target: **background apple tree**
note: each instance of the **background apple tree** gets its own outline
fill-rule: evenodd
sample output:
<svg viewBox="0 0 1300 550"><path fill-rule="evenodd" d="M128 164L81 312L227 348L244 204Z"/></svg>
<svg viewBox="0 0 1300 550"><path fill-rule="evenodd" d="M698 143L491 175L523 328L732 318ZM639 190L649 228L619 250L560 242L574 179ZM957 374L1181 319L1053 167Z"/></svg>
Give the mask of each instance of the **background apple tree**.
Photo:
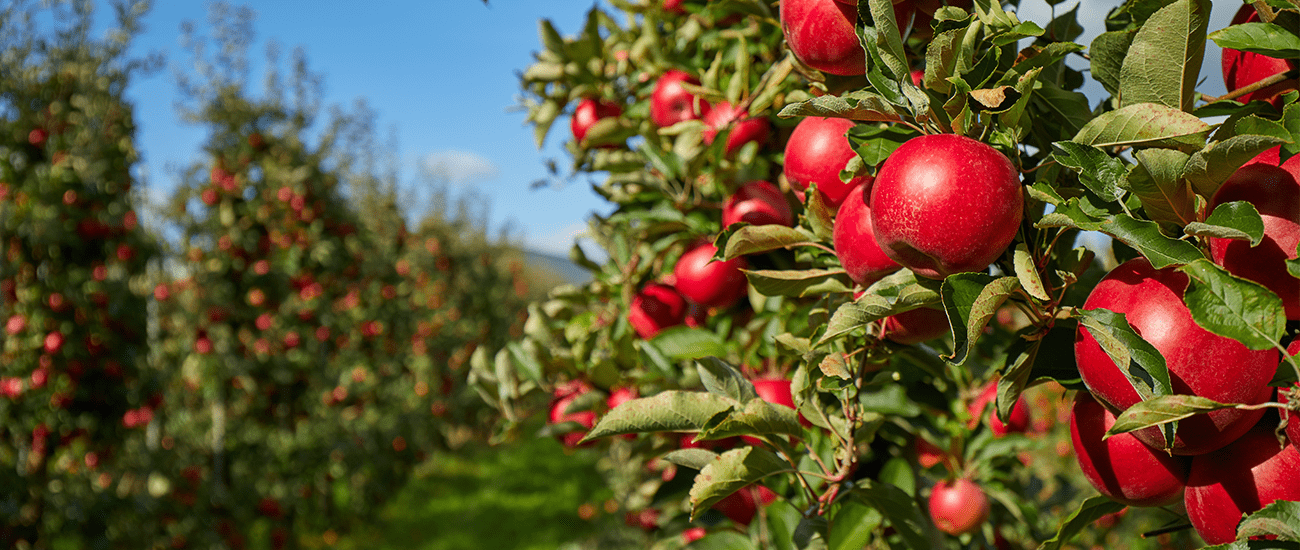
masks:
<svg viewBox="0 0 1300 550"><path fill-rule="evenodd" d="M1209 1L1128 1L1109 12L1104 33L1082 45L1076 7L1045 21L1021 20L1014 4L818 0L736 1L621 3L591 9L584 27L567 37L543 20L536 62L521 74L522 102L540 145L563 114L570 114L569 163L555 178L584 178L612 204L612 214L592 217L590 233L609 259L597 265L576 245L571 258L593 271L591 284L560 289L530 308L524 336L491 356L480 348L471 361L473 387L502 412L502 433L521 430L528 412L549 415L541 433L609 456L601 468L627 516L659 548L1061 547L1066 546L1193 547L1266 534L1300 542L1300 488L1300 455L1282 433L1296 376L1296 313L1300 111L1296 89L1297 6L1286 1L1246 4L1228 29L1209 29ZM1224 46L1225 97L1199 93L1207 41ZM826 126L851 154L833 154L811 127ZM1090 99L1080 91L1091 82L1107 95ZM1254 497L1216 509L1240 490Z"/></svg>

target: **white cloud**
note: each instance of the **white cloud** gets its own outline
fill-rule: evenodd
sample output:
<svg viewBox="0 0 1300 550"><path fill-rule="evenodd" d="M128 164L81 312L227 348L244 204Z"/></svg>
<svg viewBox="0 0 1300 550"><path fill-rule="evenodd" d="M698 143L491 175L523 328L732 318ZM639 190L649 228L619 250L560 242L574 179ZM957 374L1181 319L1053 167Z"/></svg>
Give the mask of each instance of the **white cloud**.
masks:
<svg viewBox="0 0 1300 550"><path fill-rule="evenodd" d="M421 167L453 183L462 184L493 179L499 176L500 171L492 161L474 152L455 150L433 152L426 155L420 161Z"/></svg>

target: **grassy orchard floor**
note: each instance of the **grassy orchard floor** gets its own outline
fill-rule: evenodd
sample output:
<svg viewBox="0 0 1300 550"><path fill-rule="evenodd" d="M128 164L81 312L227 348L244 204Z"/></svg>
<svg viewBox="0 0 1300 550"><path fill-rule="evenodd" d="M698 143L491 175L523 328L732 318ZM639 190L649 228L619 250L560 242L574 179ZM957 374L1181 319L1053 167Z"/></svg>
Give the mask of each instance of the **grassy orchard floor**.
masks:
<svg viewBox="0 0 1300 550"><path fill-rule="evenodd" d="M469 550L489 549L554 549L569 541L588 540L591 547L608 547L610 532L626 531L620 511L608 515L601 507L612 495L597 473L595 453L567 452L553 439L527 439L493 448L471 443L455 453L440 453L417 469L412 480L381 513L380 522L338 539L333 549ZM588 502L595 506L596 515L587 521L580 518L578 509ZM321 538L305 542L307 547L325 547Z"/></svg>

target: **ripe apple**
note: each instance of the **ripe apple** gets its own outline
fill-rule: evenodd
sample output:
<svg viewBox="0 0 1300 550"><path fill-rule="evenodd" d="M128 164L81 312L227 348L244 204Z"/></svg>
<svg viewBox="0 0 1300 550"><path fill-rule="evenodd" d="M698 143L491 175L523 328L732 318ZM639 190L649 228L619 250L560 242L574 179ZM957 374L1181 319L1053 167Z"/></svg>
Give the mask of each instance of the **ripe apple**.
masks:
<svg viewBox="0 0 1300 550"><path fill-rule="evenodd" d="M868 176L856 177L847 182L840 181L840 173L856 154L845 135L855 125L854 121L840 118L806 117L798 123L788 139L785 150L783 172L803 201L802 192L814 183L832 208L838 208L853 189L861 185L869 185L873 179Z"/></svg>
<svg viewBox="0 0 1300 550"><path fill-rule="evenodd" d="M570 126L575 141L581 144L585 138L589 128L602 118L617 117L622 114L622 108L619 104L606 100L597 100L590 98L580 100L570 120Z"/></svg>
<svg viewBox="0 0 1300 550"><path fill-rule="evenodd" d="M1022 395L1013 406L1007 423L1003 423L996 414L997 382L992 382L987 385L978 397L971 402L968 407L968 412L972 417L970 427L977 425L981 418L988 418L988 424L991 431L999 438L1009 433L1024 433L1029 427L1031 420L1026 402Z"/></svg>
<svg viewBox="0 0 1300 550"><path fill-rule="evenodd" d="M1286 430L1289 439L1293 445L1300 445L1300 412L1291 411ZM1300 356L1300 338L1296 338L1290 343L1286 349L1287 354L1293 356ZM1284 392L1285 388L1279 388L1279 402L1285 404L1290 401ZM1291 368L1288 363L1283 363L1280 368L1287 369ZM1292 386L1292 389L1300 388L1300 382Z"/></svg>
<svg viewBox="0 0 1300 550"><path fill-rule="evenodd" d="M1093 398L1089 393L1081 391L1075 396L1070 423L1071 435L1076 457L1083 475L1102 495L1124 504L1134 506L1159 506L1173 503L1180 499L1189 474L1190 458L1171 456L1144 444L1130 433L1122 434L1103 440L1104 433L1113 426L1116 416Z"/></svg>
<svg viewBox="0 0 1300 550"><path fill-rule="evenodd" d="M24 331L27 326L26 318L20 314L14 314L6 321L6 332L10 335L16 335Z"/></svg>
<svg viewBox="0 0 1300 550"><path fill-rule="evenodd" d="M920 276L937 280L958 272L983 271L999 257L1016 236L1023 214L1023 195L1018 171L1004 155L988 145L967 137L950 134L918 136L907 141L884 161L870 191L871 216L876 238L885 253Z"/></svg>
<svg viewBox="0 0 1300 550"><path fill-rule="evenodd" d="M652 338L660 331L666 328L679 325L684 322L686 313L686 301L680 293L671 286L656 283L652 283L645 286L633 299L628 315L628 321L640 337L646 339Z"/></svg>
<svg viewBox="0 0 1300 550"><path fill-rule="evenodd" d="M759 378L752 381L756 392L760 398L770 403L781 405L797 410L793 400L791 385L791 381L783 378ZM799 421L805 427L812 427L800 414Z"/></svg>
<svg viewBox="0 0 1300 550"><path fill-rule="evenodd" d="M922 437L919 436L914 439L914 445L918 463L923 469L927 469L945 461L948 455L946 451Z"/></svg>
<svg viewBox="0 0 1300 550"><path fill-rule="evenodd" d="M1236 90L1277 74L1296 69L1300 64L1297 60L1275 58L1254 53L1225 48L1221 52L1222 73L1227 91ZM1254 100L1268 101L1277 109L1282 110L1282 92L1297 88L1297 79L1289 79L1236 98L1244 104ZM1238 10L1231 22L1232 25L1260 21L1258 14L1252 5L1246 4Z"/></svg>
<svg viewBox="0 0 1300 550"><path fill-rule="evenodd" d="M650 108L650 118L658 127L668 127L680 122L699 119L709 111L709 105L707 101L699 99L682 87L682 83L699 84L698 80L683 71L673 69L664 73L657 82L651 97Z"/></svg>
<svg viewBox="0 0 1300 550"><path fill-rule="evenodd" d="M1248 162L1247 165L1251 164L1262 163L1274 166L1278 166L1290 172L1297 181L1300 181L1300 155L1294 155L1285 162L1281 162L1280 153L1281 145L1266 150L1262 152Z"/></svg>
<svg viewBox="0 0 1300 550"><path fill-rule="evenodd" d="M683 531L681 534L684 544L689 544L704 537L707 533L706 529L702 527L697 526L695 527L691 527Z"/></svg>
<svg viewBox="0 0 1300 550"><path fill-rule="evenodd" d="M1125 314L1130 326L1165 357L1174 393L1196 395L1224 403L1259 404L1273 397L1269 385L1280 359L1276 350L1252 351L1236 340L1216 335L1197 325L1181 297L1189 282L1186 275L1172 268L1155 270L1147 260L1139 257L1117 266L1097 284L1083 306L1084 310L1103 309ZM1098 400L1115 411L1122 411L1141 401L1131 383L1081 323L1076 333L1075 358L1083 381ZM1243 434L1260 419L1264 412L1226 409L1181 420L1172 450L1176 454L1203 454L1222 447ZM1139 439L1152 447L1163 447L1161 433L1154 427L1132 433Z"/></svg>
<svg viewBox="0 0 1300 550"><path fill-rule="evenodd" d="M866 192L867 185L861 185L851 190L836 214L833 231L833 242L836 255L848 275L856 284L865 287L902 267L884 253L875 239Z"/></svg>
<svg viewBox="0 0 1300 550"><path fill-rule="evenodd" d="M705 242L694 247L683 254L674 267L675 287L684 296L694 302L707 307L726 308L734 304L747 294L747 280L741 270L748 266L743 256L726 261L716 261L712 259L718 249L711 243Z"/></svg>
<svg viewBox="0 0 1300 550"><path fill-rule="evenodd" d="M950 332L950 328L946 312L942 310L924 307L885 317L881 333L882 338L901 344L908 345L916 344L944 336Z"/></svg>
<svg viewBox="0 0 1300 550"><path fill-rule="evenodd" d="M571 412L567 410L572 403L583 395L591 391L591 387L584 381L578 380L556 386L549 408L550 412L549 417L551 424L558 424L566 422L576 422L588 430L594 426L596 418L595 412L589 410ZM574 448L585 435L586 430L567 433L557 436L557 440L561 441L565 447ZM593 444L588 442L585 446Z"/></svg>
<svg viewBox="0 0 1300 550"><path fill-rule="evenodd" d="M757 142L761 145L767 141L770 133L770 124L766 118L760 117L750 117L748 111L739 110L729 102L723 101L714 106L702 117L706 127L703 133L703 139L705 144L711 145L720 131L730 127L730 132L724 147L724 154L729 157L733 156L742 146L750 142Z"/></svg>
<svg viewBox="0 0 1300 550"><path fill-rule="evenodd" d="M722 212L722 225L726 227L738 222L746 222L752 225L778 225L791 226L794 222L794 214L788 202L776 185L766 181L754 181L742 185L724 204Z"/></svg>
<svg viewBox="0 0 1300 550"><path fill-rule="evenodd" d="M747 527L756 515L758 504L767 505L776 500L777 496L774 492L759 484L756 489L752 485L743 488L720 500L712 507L721 512L737 524Z"/></svg>
<svg viewBox="0 0 1300 550"><path fill-rule="evenodd" d="M803 63L817 70L837 75L861 75L866 73L865 52L854 28L857 21L856 6L850 6L831 0L783 0L780 5L780 17L782 29L791 52Z"/></svg>
<svg viewBox="0 0 1300 550"><path fill-rule="evenodd" d="M1193 457L1185 494L1185 502L1188 515L1198 534L1209 544L1222 544L1236 540L1237 526L1243 514L1256 511L1276 500L1300 501L1300 454L1293 443L1281 446L1273 433L1275 422L1263 421L1234 442L1214 452Z"/></svg>
<svg viewBox="0 0 1300 550"><path fill-rule="evenodd" d="M928 506L932 521L943 532L956 536L974 532L987 520L990 512L989 498L979 486L971 480L963 478L950 482L945 480L935 484L928 502Z"/></svg>
<svg viewBox="0 0 1300 550"><path fill-rule="evenodd" d="M1209 239L1212 259L1233 274L1259 283L1275 293L1282 299L1288 320L1300 320L1300 283L1287 270L1286 261L1297 257L1297 246L1300 242L1300 183L1288 170L1265 163L1252 163L1241 167L1220 187L1213 197L1211 208L1227 202L1246 201L1254 205L1259 212L1264 226L1264 237L1258 245L1252 247L1249 241L1218 238Z"/></svg>

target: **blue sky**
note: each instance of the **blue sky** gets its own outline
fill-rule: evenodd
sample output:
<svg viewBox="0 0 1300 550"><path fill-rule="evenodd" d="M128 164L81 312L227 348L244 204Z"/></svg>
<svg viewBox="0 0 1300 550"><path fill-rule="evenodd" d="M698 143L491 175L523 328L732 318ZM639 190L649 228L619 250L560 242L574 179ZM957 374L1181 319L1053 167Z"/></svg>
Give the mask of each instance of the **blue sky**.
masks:
<svg viewBox="0 0 1300 550"><path fill-rule="evenodd" d="M538 46L537 20L549 17L565 36L578 31L591 1L493 0L486 7L480 0L402 0L359 2L335 0L269 0L248 3L256 12L255 30L258 43L249 54L253 63L262 61L265 39L279 41L286 56L291 47L303 47L313 70L325 76L325 103L347 106L363 97L377 113L381 138L395 127L401 149L403 177L412 179L420 162L441 161L457 178L457 185L475 189L491 199L490 222L495 228L510 220L523 229L531 249L564 255L592 211L608 212L609 208L581 178L561 188L530 189L529 183L545 176L544 160L557 157L562 168L567 166L560 146L567 137L567 120L558 120L545 149L538 151L521 112L511 112L518 89L515 73L529 65ZM168 166L181 167L199 158L205 130L181 124L174 105L179 96L172 73L190 59L181 46L181 24L188 19L206 31L207 3L191 1L157 1L145 20L146 29L134 45L137 54L155 51L165 54L168 68L145 78L137 78L127 92L136 105L139 144L151 189L168 194L177 180ZM1102 29L1103 16L1119 0L1084 0L1079 15L1086 32L1079 40L1086 45ZM1211 42L1202 74L1209 93L1222 93L1218 50ZM1043 0L1023 0L1021 17L1045 24L1051 10ZM1224 27L1239 3L1216 1L1210 30ZM261 69L255 64L251 81L260 83ZM1075 4L1067 0L1056 8L1059 14ZM100 10L103 24L111 13Z"/></svg>

